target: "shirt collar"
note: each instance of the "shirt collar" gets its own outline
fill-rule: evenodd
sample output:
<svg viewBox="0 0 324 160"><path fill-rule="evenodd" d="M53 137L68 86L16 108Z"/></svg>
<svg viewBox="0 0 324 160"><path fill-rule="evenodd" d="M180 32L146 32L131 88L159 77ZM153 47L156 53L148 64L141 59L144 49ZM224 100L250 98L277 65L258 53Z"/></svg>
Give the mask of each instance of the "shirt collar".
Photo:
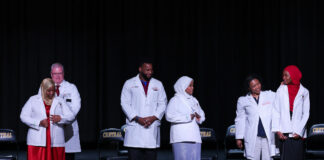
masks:
<svg viewBox="0 0 324 160"><path fill-rule="evenodd" d="M60 87L64 86L64 85L66 82L64 79L59 85ZM57 84L54 85L57 86Z"/></svg>

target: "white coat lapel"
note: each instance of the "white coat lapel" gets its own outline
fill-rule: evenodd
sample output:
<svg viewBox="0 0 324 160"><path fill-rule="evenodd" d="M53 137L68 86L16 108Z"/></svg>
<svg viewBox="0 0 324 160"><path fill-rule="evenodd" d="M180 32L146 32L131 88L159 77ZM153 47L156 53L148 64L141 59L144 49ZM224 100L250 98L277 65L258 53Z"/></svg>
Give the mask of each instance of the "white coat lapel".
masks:
<svg viewBox="0 0 324 160"><path fill-rule="evenodd" d="M259 99L259 103L257 103L255 99L252 95L253 94L249 94L248 97L249 100L251 104L251 107L257 111L258 115L260 115L260 108L259 104L260 104L261 93L260 92Z"/></svg>
<svg viewBox="0 0 324 160"><path fill-rule="evenodd" d="M145 93L144 88L141 81L139 77L139 75L137 75L137 77L135 81L135 85L138 86L139 89L141 93L145 96L146 96Z"/></svg>
<svg viewBox="0 0 324 160"><path fill-rule="evenodd" d="M55 110L59 102L58 101L55 97L54 99L51 106L50 111L50 115L54 115L55 114Z"/></svg>
<svg viewBox="0 0 324 160"><path fill-rule="evenodd" d="M290 108L289 110L290 106L289 108L290 104L289 99L288 86L286 85L282 86L285 87L283 89L284 93L283 91L284 103L284 107L286 107L285 110L287 110L289 113Z"/></svg>
<svg viewBox="0 0 324 160"><path fill-rule="evenodd" d="M69 91L69 86L67 81L63 81L60 86L59 90L60 92L60 96L59 97L63 98L63 99L67 97L67 98L71 98L72 95L71 94Z"/></svg>
<svg viewBox="0 0 324 160"><path fill-rule="evenodd" d="M151 80L150 80L147 92L147 97L150 97L152 95L153 91L154 81L152 77Z"/></svg>
<svg viewBox="0 0 324 160"><path fill-rule="evenodd" d="M41 95L39 95L38 99L40 104L42 104L38 106L40 106L41 113L44 118L48 117L46 115L46 111L43 99L42 100Z"/></svg>
<svg viewBox="0 0 324 160"><path fill-rule="evenodd" d="M250 103L256 106L258 105L254 98L250 93L248 96L248 101L249 99Z"/></svg>
<svg viewBox="0 0 324 160"><path fill-rule="evenodd" d="M302 97L301 93L302 95L304 88L300 83L300 87L294 100L294 106L293 107L295 108L301 105L295 104L298 102L296 102L299 98L303 98Z"/></svg>
<svg viewBox="0 0 324 160"><path fill-rule="evenodd" d="M63 97L63 95L66 89L64 88L66 88L65 81L63 81L60 85L59 89L60 95L58 96Z"/></svg>
<svg viewBox="0 0 324 160"><path fill-rule="evenodd" d="M266 97L264 96L266 96L261 90L259 97L259 101L258 106L260 118L262 114L266 108L265 109L266 104L264 103L269 103L265 101Z"/></svg>

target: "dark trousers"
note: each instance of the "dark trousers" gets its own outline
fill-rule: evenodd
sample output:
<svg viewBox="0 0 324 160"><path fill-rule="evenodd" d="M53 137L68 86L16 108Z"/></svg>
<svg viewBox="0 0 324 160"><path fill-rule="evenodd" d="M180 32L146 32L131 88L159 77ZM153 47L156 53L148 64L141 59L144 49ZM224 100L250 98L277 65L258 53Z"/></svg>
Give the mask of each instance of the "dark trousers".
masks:
<svg viewBox="0 0 324 160"><path fill-rule="evenodd" d="M128 150L128 156L129 160L156 160L157 158L157 153L156 149L152 149L138 148L127 148Z"/></svg>
<svg viewBox="0 0 324 160"><path fill-rule="evenodd" d="M281 160L304 160L305 152L304 140L300 139L302 138L297 139L289 138L283 141L281 139L279 142L280 156ZM286 136L288 136L287 134Z"/></svg>
<svg viewBox="0 0 324 160"><path fill-rule="evenodd" d="M68 160L75 160L75 153L65 153L65 159Z"/></svg>

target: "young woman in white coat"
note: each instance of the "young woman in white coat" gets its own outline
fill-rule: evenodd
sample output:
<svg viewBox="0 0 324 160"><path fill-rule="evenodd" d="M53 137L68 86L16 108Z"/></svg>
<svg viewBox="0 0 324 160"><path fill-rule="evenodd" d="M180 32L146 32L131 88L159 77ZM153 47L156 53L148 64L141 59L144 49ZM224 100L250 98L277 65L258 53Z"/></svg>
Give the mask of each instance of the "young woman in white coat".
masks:
<svg viewBox="0 0 324 160"><path fill-rule="evenodd" d="M247 77L245 84L248 91L247 95L243 96L238 99L237 106L235 122L236 132L236 142L238 147L242 149L244 148L245 154L244 154L247 159L256 160L270 160L271 156L275 155L274 135L271 131L271 124L272 114L273 105L275 97L275 93L271 91L262 91L262 86L261 81L259 77L255 75L252 75ZM244 139L244 145L242 144Z"/></svg>
<svg viewBox="0 0 324 160"><path fill-rule="evenodd" d="M306 138L306 124L308 120L309 116L310 105L309 96L309 92L300 82L302 75L298 67L291 65L285 68L283 72L283 85L280 86L277 91L273 113L272 131L276 133L280 140L280 146L279 144L281 160L300 160L304 159L304 143L303 139Z"/></svg>
<svg viewBox="0 0 324 160"><path fill-rule="evenodd" d="M23 107L20 116L22 122L29 126L27 137L27 150L28 150L27 154L28 160L65 160L65 151L64 147L65 143L64 134L63 124L70 123L74 118L73 114L68 107L61 98L55 96L54 94L55 92L53 79L47 78L42 81L41 86L41 94L36 95L29 98L29 99Z"/></svg>
<svg viewBox="0 0 324 160"><path fill-rule="evenodd" d="M197 99L192 96L194 88L193 86L194 82L192 78L184 76L177 80L174 86L175 93L174 97L170 101L166 110L166 120L171 122L170 139L170 143L172 144L174 159L177 160L200 160L201 156L201 142L202 144L200 133L199 125L205 120L205 116L204 112L201 108Z"/></svg>

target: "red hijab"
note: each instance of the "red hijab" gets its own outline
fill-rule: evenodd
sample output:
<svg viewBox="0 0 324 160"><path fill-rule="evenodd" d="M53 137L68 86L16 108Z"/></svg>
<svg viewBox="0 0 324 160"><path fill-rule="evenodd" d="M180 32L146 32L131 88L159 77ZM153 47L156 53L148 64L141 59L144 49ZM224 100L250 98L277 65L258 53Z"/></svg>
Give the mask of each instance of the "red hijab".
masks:
<svg viewBox="0 0 324 160"><path fill-rule="evenodd" d="M300 86L300 81L302 77L302 73L300 71L297 66L293 65L288 65L284 70L288 72L289 72L290 76L292 81L287 85L288 87L289 98L290 108L291 113L293 110L294 101L297 94L299 90Z"/></svg>

